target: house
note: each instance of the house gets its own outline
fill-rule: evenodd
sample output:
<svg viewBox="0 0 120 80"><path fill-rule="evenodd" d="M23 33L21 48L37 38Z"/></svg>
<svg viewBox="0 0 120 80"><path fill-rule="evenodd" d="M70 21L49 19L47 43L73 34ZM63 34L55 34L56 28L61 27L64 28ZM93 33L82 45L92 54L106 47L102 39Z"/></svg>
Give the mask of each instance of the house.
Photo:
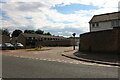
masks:
<svg viewBox="0 0 120 80"><path fill-rule="evenodd" d="M97 31L106 30L113 29L113 27L116 27L120 26L120 12L113 12L115 13L110 13L98 15L93 16L93 17L90 21L89 23L90 27L90 32Z"/></svg>
<svg viewBox="0 0 120 80"><path fill-rule="evenodd" d="M10 43L10 36L2 35L0 35L0 37L3 39L0 40L0 44L5 43Z"/></svg>
<svg viewBox="0 0 120 80"><path fill-rule="evenodd" d="M113 12L115 13L110 13L99 15L92 16L94 17L90 20L89 25L90 23L90 32L82 34L80 34L80 44L79 51L92 52L101 52L116 53L120 52L120 12Z"/></svg>
<svg viewBox="0 0 120 80"><path fill-rule="evenodd" d="M34 34L22 33L15 39L18 39L13 41L18 42L23 44L25 48L32 48L42 46L66 46L64 45L68 46L66 45L71 45L71 40L67 40L67 38L60 36L54 36L46 35Z"/></svg>
<svg viewBox="0 0 120 80"><path fill-rule="evenodd" d="M12 37L11 39L11 43L17 43L17 38L19 37Z"/></svg>

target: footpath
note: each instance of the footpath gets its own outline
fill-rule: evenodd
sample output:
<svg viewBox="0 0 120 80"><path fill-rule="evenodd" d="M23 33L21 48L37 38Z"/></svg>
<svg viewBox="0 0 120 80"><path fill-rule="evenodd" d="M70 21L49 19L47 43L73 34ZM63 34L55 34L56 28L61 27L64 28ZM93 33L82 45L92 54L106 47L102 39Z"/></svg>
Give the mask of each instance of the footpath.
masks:
<svg viewBox="0 0 120 80"><path fill-rule="evenodd" d="M95 63L107 65L116 66L120 66L120 55L113 53L91 53L79 52L75 50L71 51L70 51L62 53L62 57L63 56L73 59L87 62Z"/></svg>

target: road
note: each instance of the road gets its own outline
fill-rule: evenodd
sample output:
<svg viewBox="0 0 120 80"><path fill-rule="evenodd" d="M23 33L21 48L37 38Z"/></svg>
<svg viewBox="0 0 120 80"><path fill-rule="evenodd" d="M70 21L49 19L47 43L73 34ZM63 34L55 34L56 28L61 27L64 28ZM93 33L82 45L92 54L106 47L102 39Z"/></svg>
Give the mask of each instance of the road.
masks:
<svg viewBox="0 0 120 80"><path fill-rule="evenodd" d="M53 61L39 60L27 58L22 58L10 56L7 56L3 55L3 64L2 62L3 66L3 77L6 78L117 78L118 76L118 68L112 67L97 66L93 65L77 64L64 63L62 62Z"/></svg>

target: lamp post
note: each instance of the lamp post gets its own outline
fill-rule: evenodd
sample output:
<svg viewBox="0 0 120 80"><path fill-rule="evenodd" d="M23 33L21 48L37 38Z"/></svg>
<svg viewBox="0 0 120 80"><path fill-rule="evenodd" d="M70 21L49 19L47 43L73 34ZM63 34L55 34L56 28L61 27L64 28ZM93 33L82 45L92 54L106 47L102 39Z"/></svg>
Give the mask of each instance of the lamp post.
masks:
<svg viewBox="0 0 120 80"><path fill-rule="evenodd" d="M75 50L75 37L76 33L71 34L73 35L73 50Z"/></svg>

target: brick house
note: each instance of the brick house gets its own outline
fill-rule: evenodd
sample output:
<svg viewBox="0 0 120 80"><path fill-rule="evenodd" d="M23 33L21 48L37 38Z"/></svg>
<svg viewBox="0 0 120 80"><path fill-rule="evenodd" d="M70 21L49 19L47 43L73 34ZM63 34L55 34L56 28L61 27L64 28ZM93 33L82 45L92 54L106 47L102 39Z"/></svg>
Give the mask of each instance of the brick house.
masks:
<svg viewBox="0 0 120 80"><path fill-rule="evenodd" d="M0 44L5 43L10 43L10 36L2 35L0 35L1 39L0 40Z"/></svg>
<svg viewBox="0 0 120 80"><path fill-rule="evenodd" d="M53 36L47 35L33 34L21 33L17 38L17 39L12 42L18 42L23 44L25 48L32 48L42 46L67 46L71 45L71 40L67 40L67 38L59 36Z"/></svg>

